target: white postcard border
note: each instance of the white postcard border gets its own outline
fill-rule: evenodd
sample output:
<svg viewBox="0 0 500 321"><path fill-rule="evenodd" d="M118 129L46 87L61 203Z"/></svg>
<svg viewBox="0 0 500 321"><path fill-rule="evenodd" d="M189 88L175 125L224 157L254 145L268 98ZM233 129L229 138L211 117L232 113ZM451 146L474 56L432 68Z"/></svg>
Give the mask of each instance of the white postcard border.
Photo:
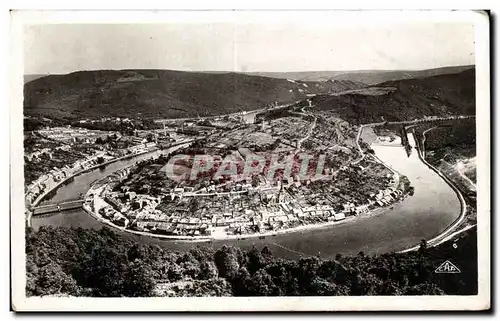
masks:
<svg viewBox="0 0 500 321"><path fill-rule="evenodd" d="M336 311L387 310L477 310L488 309L490 305L490 232L490 85L489 46L489 23L487 14L483 12L459 11L349 11L345 12L331 11L174 11L167 12L137 11L63 11L57 12L43 11L14 11L11 15L11 53L9 69L10 80L11 172L11 272L13 308L17 311ZM199 298L85 298L25 297L25 269L23 157L23 133L22 129L23 109L22 99L23 87L23 70L22 29L23 25L34 23L134 23L145 22L149 23L191 21L204 21L236 23L248 22L256 23L268 21L271 16L274 23L289 23L308 20L318 23L352 23L353 18L362 23L427 22L473 22L475 27L476 50L475 55L476 64L477 154L478 226L478 255L479 293L475 296L419 296L361 297L315 297Z"/></svg>

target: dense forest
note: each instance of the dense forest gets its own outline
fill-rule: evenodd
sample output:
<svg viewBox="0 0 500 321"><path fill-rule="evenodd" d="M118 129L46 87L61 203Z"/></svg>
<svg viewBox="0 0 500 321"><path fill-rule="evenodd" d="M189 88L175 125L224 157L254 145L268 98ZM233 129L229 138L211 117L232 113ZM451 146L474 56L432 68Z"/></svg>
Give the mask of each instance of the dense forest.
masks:
<svg viewBox="0 0 500 321"><path fill-rule="evenodd" d="M434 128L426 133L426 150L433 150L446 147L468 147L472 146L475 147L476 143L476 126L475 119L467 119L469 120L455 121L452 125L443 127Z"/></svg>
<svg viewBox="0 0 500 321"><path fill-rule="evenodd" d="M283 296L354 295L432 295L455 294L464 295L477 293L476 230L472 229L458 239L443 244L435 248L428 248L423 240L418 251L404 254L389 253L370 257L361 252L355 257L345 257L338 255L333 259L324 259L317 257L305 257L298 260L288 260L275 257L267 247L261 249L255 248L246 251L239 248L224 246L218 249L197 246L186 252L175 252L153 244L139 244L115 233L106 226L98 231L85 229L41 227L38 231L26 229L26 270L27 275L26 294L30 296L56 295L113 297L122 296ZM446 260L451 260L463 273L453 274L438 274L433 271Z"/></svg>

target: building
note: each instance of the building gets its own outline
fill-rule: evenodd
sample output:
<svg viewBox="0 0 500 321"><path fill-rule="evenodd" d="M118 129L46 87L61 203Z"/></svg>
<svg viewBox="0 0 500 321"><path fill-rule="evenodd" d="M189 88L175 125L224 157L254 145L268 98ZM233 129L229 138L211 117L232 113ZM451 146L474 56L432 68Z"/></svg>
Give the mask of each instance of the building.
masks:
<svg viewBox="0 0 500 321"><path fill-rule="evenodd" d="M334 220L337 221L342 220L346 218L344 213L335 213L334 216Z"/></svg>

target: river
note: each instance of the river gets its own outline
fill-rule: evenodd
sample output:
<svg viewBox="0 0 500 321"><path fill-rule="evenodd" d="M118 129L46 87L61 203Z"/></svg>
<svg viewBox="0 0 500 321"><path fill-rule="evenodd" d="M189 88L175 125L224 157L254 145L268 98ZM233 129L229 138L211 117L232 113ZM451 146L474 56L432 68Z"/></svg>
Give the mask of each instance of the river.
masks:
<svg viewBox="0 0 500 321"><path fill-rule="evenodd" d="M372 148L381 160L409 178L416 192L393 207L376 216L354 219L335 226L313 230L279 235L263 239L251 238L244 240L234 240L214 241L210 243L195 243L179 242L138 235L120 231L116 232L142 243L155 243L174 250L185 250L197 245L219 247L225 244L235 245L244 248L268 246L276 256L294 259L304 256L319 256L323 258L333 258L336 254L355 255L361 251L370 254L380 254L404 249L418 244L421 239L430 239L448 227L460 215L460 202L454 191L434 172L421 162L415 150L409 158L401 145L385 146L372 144ZM111 164L103 170L95 170L75 177L74 181L59 189L50 202L77 198L80 193L84 193L94 181L121 168L128 166L139 160L154 156L160 152L155 152ZM43 225L91 228L98 228L103 225L82 210L75 210L44 217L36 217L32 219L32 226L36 229Z"/></svg>

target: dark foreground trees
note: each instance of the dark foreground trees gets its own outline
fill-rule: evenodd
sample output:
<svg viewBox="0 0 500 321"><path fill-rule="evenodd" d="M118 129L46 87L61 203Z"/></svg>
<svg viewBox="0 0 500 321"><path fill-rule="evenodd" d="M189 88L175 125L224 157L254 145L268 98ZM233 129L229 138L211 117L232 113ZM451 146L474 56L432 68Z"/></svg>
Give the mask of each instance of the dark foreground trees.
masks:
<svg viewBox="0 0 500 321"><path fill-rule="evenodd" d="M413 295L472 294L477 293L476 233L472 230L453 245L445 243L437 248L428 248L426 243L422 242L420 251L402 254L385 254L378 256L370 256L360 252L357 256L349 257L338 255L329 260L312 257L290 260L275 257L267 247L246 250L230 246L224 246L216 250L197 246L186 252L175 252L153 244L140 244L124 236L119 235L104 227L100 231L79 229L42 227L36 232L28 228L26 236L26 259L27 279L26 292L28 296L57 295L118 297L123 296L179 295L210 296L232 295L237 296L285 296L382 295ZM433 271L445 260L451 260L462 269L460 274L437 274ZM158 292L162 288L169 291Z"/></svg>

